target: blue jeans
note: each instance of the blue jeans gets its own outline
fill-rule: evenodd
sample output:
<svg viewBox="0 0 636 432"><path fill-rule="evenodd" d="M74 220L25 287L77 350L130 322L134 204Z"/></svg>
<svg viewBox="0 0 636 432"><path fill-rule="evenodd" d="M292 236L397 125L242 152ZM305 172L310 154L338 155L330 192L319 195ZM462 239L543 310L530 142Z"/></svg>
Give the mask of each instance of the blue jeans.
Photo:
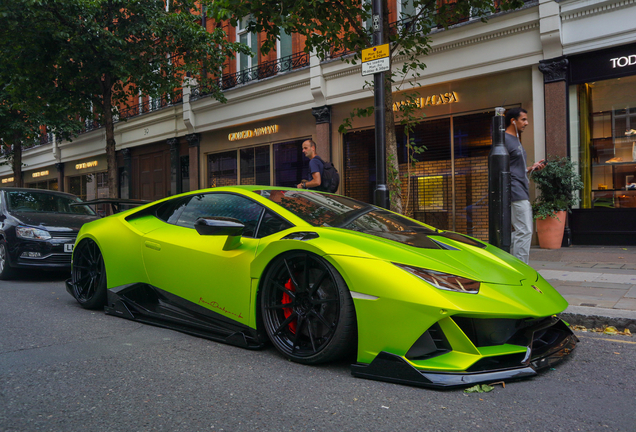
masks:
<svg viewBox="0 0 636 432"><path fill-rule="evenodd" d="M511 212L511 222L514 229L511 240L511 254L527 264L529 261L529 256L533 227L532 207L529 200L512 201Z"/></svg>

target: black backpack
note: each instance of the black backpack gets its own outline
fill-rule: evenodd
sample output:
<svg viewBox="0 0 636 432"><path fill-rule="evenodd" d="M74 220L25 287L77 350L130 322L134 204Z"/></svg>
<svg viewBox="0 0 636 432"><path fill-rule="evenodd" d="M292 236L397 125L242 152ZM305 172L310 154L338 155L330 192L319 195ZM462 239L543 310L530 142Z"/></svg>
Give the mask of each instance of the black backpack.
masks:
<svg viewBox="0 0 636 432"><path fill-rule="evenodd" d="M328 192L335 193L339 186L340 180L340 176L337 170L330 161L324 161L320 156L316 156L323 164L323 174L321 178L321 189Z"/></svg>

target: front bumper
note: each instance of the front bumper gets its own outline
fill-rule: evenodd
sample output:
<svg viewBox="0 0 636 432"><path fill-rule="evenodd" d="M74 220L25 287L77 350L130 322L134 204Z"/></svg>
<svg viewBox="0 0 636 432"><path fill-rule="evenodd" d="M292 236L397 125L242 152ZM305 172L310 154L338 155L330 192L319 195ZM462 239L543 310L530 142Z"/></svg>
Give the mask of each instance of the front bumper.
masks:
<svg viewBox="0 0 636 432"><path fill-rule="evenodd" d="M45 241L17 239L9 246L10 262L10 266L18 268L43 268L56 269L60 268L65 269L71 266L72 249L75 241L75 237L69 238L53 238Z"/></svg>
<svg viewBox="0 0 636 432"><path fill-rule="evenodd" d="M533 335L523 358L502 355L500 361L496 358L487 359L493 364L499 365L499 367L489 369L475 365L466 371L458 372L446 372L417 369L403 357L384 351L377 355L370 364L355 363L351 365L352 375L357 377L431 388L443 388L464 387L481 383L491 383L497 381L521 379L537 375L539 370L557 364L570 354L575 347L578 339L563 321L553 318L548 328L545 321L536 326L533 330ZM545 345L544 341L540 340L542 332L547 328L559 336L552 340L549 346Z"/></svg>

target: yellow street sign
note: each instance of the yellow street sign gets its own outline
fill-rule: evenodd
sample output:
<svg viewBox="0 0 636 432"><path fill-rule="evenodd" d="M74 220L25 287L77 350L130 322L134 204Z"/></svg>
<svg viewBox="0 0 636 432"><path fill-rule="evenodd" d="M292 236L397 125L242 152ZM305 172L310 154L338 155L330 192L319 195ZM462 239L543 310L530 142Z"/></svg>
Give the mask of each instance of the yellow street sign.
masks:
<svg viewBox="0 0 636 432"><path fill-rule="evenodd" d="M383 44L385 45L380 45L365 49L362 50L362 61L363 63L383 58L389 57L390 51L389 44Z"/></svg>

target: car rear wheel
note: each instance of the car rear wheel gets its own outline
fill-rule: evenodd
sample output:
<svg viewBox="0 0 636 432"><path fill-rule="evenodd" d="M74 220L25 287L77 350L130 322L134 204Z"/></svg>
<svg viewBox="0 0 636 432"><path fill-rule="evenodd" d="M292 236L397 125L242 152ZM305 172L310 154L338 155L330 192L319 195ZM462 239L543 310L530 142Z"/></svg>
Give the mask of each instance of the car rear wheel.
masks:
<svg viewBox="0 0 636 432"><path fill-rule="evenodd" d="M87 309L94 309L103 308L106 301L106 275L103 257L99 248L95 242L89 239L83 239L75 249L73 254L72 277L73 295L81 306Z"/></svg>
<svg viewBox="0 0 636 432"><path fill-rule="evenodd" d="M344 281L332 265L317 255L303 251L285 253L274 260L265 275L261 289L261 311L265 329L274 346L285 356L293 361L306 364L317 364L341 358L355 348L357 331L354 306L348 289Z"/></svg>
<svg viewBox="0 0 636 432"><path fill-rule="evenodd" d="M9 266L9 254L7 246L5 241L0 240L0 280L8 280L14 276L15 270Z"/></svg>

